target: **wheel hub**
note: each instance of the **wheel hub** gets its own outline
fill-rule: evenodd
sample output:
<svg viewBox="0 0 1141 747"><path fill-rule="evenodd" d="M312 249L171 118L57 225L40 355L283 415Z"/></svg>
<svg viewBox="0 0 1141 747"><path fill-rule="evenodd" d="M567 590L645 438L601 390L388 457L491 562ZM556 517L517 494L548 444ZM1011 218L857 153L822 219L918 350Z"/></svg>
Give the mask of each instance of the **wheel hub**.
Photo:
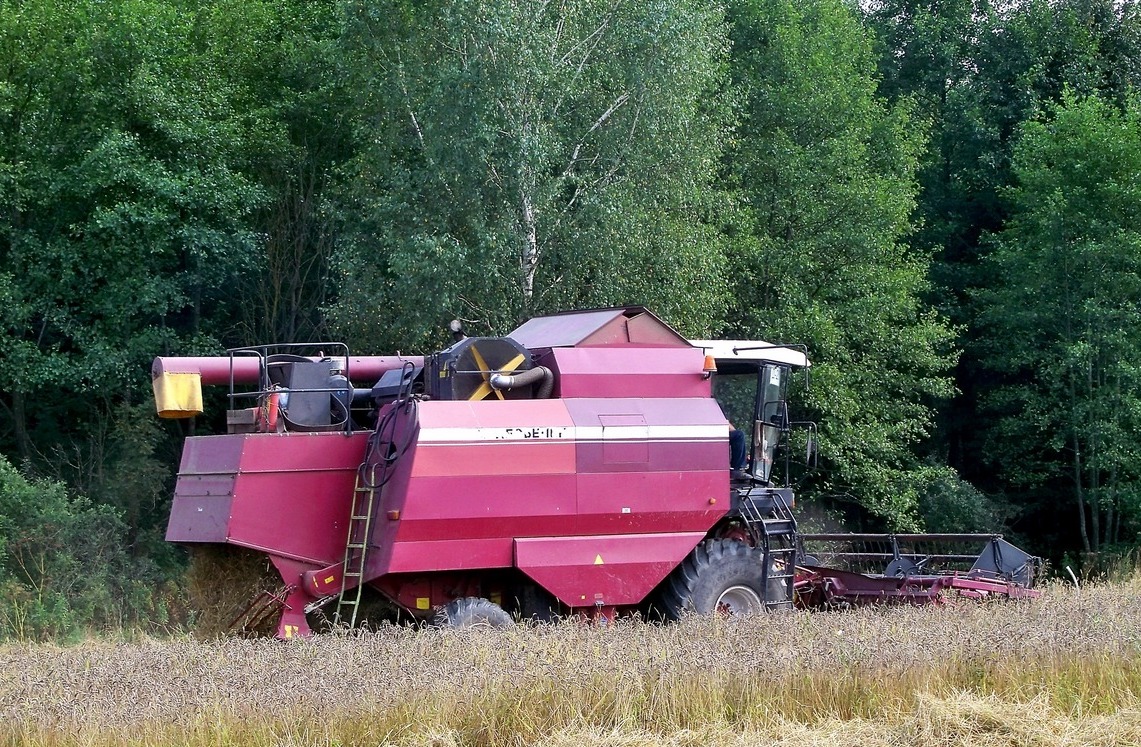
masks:
<svg viewBox="0 0 1141 747"><path fill-rule="evenodd" d="M760 613L763 609L763 603L759 595L751 588L741 585L735 585L724 590L718 597L715 608L718 614L729 616L736 616Z"/></svg>

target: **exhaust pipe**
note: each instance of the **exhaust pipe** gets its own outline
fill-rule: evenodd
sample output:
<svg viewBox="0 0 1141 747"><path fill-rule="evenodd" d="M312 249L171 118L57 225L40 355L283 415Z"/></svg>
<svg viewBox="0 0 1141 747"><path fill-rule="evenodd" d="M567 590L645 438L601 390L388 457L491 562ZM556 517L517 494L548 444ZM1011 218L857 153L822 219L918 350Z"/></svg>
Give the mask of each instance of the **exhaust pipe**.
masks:
<svg viewBox="0 0 1141 747"><path fill-rule="evenodd" d="M530 386L541 381L539 389L535 396L540 399L545 399L550 397L553 390L554 379L553 372L545 366L538 366L518 374L508 374L496 373L491 375L489 382L492 388L499 391L508 391L519 387Z"/></svg>

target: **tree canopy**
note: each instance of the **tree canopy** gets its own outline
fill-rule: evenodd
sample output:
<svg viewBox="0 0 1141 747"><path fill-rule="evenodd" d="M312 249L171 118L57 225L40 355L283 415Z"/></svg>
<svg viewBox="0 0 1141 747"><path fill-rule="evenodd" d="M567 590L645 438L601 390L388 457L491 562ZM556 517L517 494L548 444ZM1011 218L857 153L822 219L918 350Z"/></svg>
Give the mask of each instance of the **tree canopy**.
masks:
<svg viewBox="0 0 1141 747"><path fill-rule="evenodd" d="M925 138L909 101L888 104L877 96L872 40L841 1L752 0L731 7L734 86L742 111L734 147L726 157L727 172L737 194L740 212L730 262L734 279L727 322L737 334L809 343L815 365L809 401L820 424L825 468L815 475L816 488L845 502L853 500L897 528L918 525L917 502L933 471L918 460L912 449L931 432L931 398L950 397L951 331L920 299L927 286L928 255L905 244L916 199L916 170Z"/></svg>
<svg viewBox="0 0 1141 747"><path fill-rule="evenodd" d="M718 206L715 176L727 125L724 18L716 7L698 1L534 3L505 0L487 3L439 2L398 13L400 5L352 4L344 42L346 74L357 93L355 123L365 145L346 169L346 233L338 257L339 300L330 310L339 330L370 344L420 345L456 314L485 330L504 330L536 312L634 302L648 304L689 330L709 330L724 310L722 250L715 220Z"/></svg>
<svg viewBox="0 0 1141 747"><path fill-rule="evenodd" d="M1126 538L1122 531L1136 520L1141 496L1137 433L1141 433L1141 339L1137 335L1141 306L1141 219L1136 211L1141 197L1141 110L1132 98L1123 111L1094 94L1083 98L1067 91L1058 105L1025 126L1012 158L1016 183L1008 190L1012 214L987 261L994 280L979 294L987 365L997 376L984 402L992 416L990 457L1012 483L1034 491L1051 514L1073 517L1083 549L1091 553Z"/></svg>
<svg viewBox="0 0 1141 747"><path fill-rule="evenodd" d="M1044 555L1084 554L1091 565L1134 542L1138 531L1138 203L1141 18L1136 0L881 0L568 1L236 0L3 0L0 5L0 438L0 490L21 506L28 491L43 491L51 520L122 545L109 564L174 579L179 563L160 540L179 442L195 426L159 425L147 412L149 360L156 354L205 353L244 344L343 338L360 352L430 352L443 342L445 322L459 316L477 333L501 334L532 314L602 305L645 304L688 335L753 337L806 346L814 363L811 389L798 393L798 407L820 427L820 467L799 475L801 500L834 512L854 527L1013 530ZM31 529L10 515L0 515L7 561ZM8 564L0 578L8 591L40 583ZM63 595L88 615L99 605Z"/></svg>

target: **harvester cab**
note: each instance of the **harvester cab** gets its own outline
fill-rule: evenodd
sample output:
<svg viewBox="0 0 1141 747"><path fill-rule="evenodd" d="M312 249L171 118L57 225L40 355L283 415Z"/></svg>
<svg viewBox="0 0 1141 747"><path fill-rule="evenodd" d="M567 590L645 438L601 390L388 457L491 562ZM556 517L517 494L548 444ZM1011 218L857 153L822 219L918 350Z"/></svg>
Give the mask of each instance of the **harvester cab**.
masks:
<svg viewBox="0 0 1141 747"><path fill-rule="evenodd" d="M788 402L790 382L795 371L803 371L806 389L810 364L804 346L781 346L752 340L694 340L690 342L706 353L705 370L712 375L713 395L721 406L729 423L743 432L744 461L734 476L738 482L745 482L752 486L772 486L778 482L784 487L789 487L791 454L787 441L794 427L805 430L806 466L810 464L815 453L815 424L807 421L792 421ZM784 470L779 476L775 468L782 454Z"/></svg>

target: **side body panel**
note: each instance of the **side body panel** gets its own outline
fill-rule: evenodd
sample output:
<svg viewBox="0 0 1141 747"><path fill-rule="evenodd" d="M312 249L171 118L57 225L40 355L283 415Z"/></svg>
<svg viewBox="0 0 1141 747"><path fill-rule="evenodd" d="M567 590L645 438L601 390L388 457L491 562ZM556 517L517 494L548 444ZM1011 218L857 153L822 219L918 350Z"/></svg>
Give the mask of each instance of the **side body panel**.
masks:
<svg viewBox="0 0 1141 747"><path fill-rule="evenodd" d="M606 604L635 604L671 571L727 510L727 430L717 404L706 398L671 399L602 398L465 402L420 402L416 419L406 419L391 437L395 447L407 446L377 497L365 576L370 581L386 575L519 568L568 605L605 599ZM284 433L196 437L187 440L167 537L175 542L230 542L321 569L342 560L357 466L365 456L370 433ZM605 548L603 568L595 568L590 548Z"/></svg>
<svg viewBox="0 0 1141 747"><path fill-rule="evenodd" d="M176 542L226 542L317 565L325 565L343 557L350 503L357 469L364 454L368 434L318 433L286 433L278 434L239 434L195 437L186 439L166 539Z"/></svg>

